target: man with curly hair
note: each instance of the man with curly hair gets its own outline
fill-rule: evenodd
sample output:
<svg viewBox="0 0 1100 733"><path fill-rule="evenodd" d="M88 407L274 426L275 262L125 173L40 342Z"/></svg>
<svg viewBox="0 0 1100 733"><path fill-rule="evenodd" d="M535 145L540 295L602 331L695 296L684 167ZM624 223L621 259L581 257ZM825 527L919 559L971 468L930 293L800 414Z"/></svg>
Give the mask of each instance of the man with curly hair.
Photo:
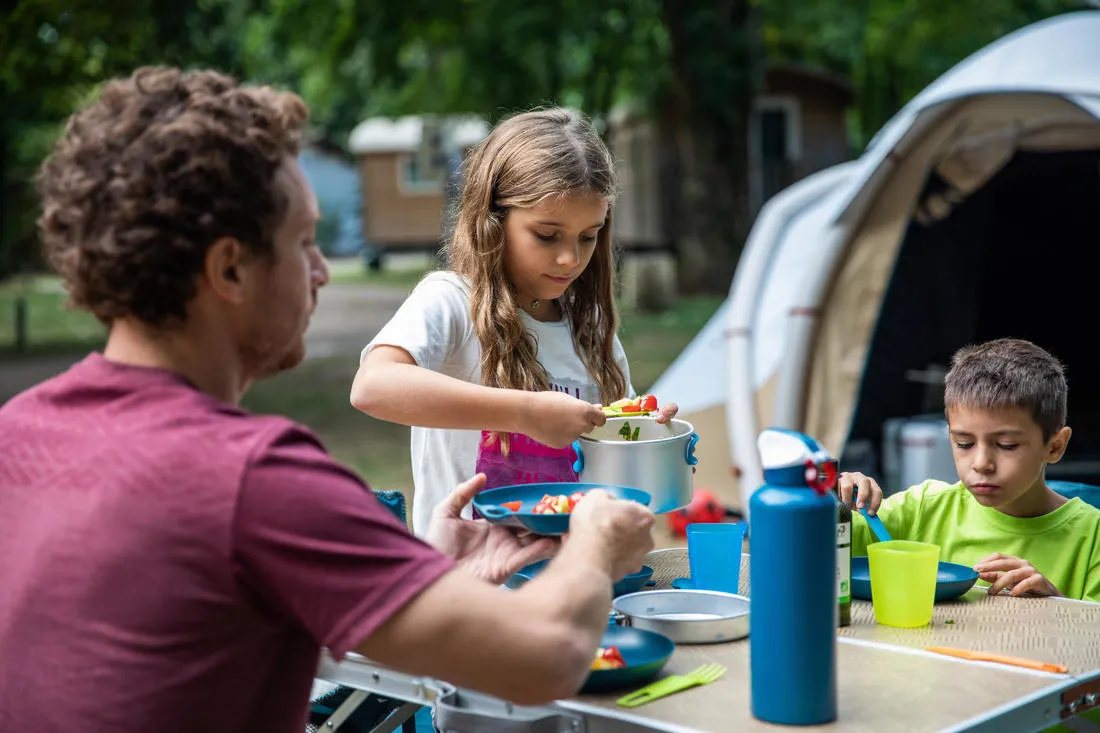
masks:
<svg viewBox="0 0 1100 733"><path fill-rule="evenodd" d="M338 659L355 650L379 662L530 704L572 694L585 678L606 623L613 581L638 567L650 547L653 516L646 508L596 492L577 505L571 537L539 579L512 593L494 586L521 566L554 553L550 540L516 536L499 526L463 520L459 513L484 483L481 475L459 486L436 512L425 542L412 536L353 474L332 460L310 431L284 418L252 415L237 404L252 381L297 365L304 357L304 332L329 270L313 239L319 207L295 159L307 107L293 94L244 85L218 73L149 67L107 84L98 100L75 114L40 172L41 234L48 258L64 279L74 305L94 313L109 329L106 347L0 407L0 660L0 730L224 732L304 730L308 695L322 646Z"/></svg>

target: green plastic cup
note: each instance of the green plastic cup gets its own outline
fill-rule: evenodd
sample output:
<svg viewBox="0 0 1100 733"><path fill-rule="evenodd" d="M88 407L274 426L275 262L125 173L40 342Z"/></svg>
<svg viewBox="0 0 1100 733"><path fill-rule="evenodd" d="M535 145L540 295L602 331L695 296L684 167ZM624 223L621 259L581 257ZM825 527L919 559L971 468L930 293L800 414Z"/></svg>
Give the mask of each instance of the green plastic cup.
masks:
<svg viewBox="0 0 1100 733"><path fill-rule="evenodd" d="M872 592L874 616L879 624L895 627L910 628L925 626L930 623L932 616L940 551L940 546L929 543L895 540L868 545L868 558Z"/></svg>

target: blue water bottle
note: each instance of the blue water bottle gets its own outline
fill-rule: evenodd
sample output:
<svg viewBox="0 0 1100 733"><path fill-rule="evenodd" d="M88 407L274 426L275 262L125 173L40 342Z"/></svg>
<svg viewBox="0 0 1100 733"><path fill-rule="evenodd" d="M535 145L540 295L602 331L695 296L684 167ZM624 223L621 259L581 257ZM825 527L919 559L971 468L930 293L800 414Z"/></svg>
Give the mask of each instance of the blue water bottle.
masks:
<svg viewBox="0 0 1100 733"><path fill-rule="evenodd" d="M829 723L837 718L836 630L837 622L836 549L836 503L830 491L836 484L837 463L815 439L792 430L766 429L757 438L765 484L752 494L749 505L751 611L750 653L752 714L758 719L775 724L810 725Z"/></svg>

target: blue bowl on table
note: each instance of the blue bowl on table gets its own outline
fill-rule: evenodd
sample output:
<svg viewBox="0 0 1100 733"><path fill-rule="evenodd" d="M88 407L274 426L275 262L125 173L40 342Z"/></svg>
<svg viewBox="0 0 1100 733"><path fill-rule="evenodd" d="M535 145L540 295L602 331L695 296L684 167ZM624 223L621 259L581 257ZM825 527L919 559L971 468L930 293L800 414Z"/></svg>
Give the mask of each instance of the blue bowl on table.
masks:
<svg viewBox="0 0 1100 733"><path fill-rule="evenodd" d="M941 602L958 598L970 590L978 579L978 573L971 568L964 565L941 561L938 566L934 602ZM872 595L868 556L856 556L851 558L851 594L853 598L871 601Z"/></svg>
<svg viewBox="0 0 1100 733"><path fill-rule="evenodd" d="M592 670L581 689L581 693L598 693L634 687L645 684L657 676L665 666L675 649L675 643L664 635L651 631L622 626L614 626L607 629L600 642L601 647L618 647L627 666L618 669Z"/></svg>
<svg viewBox="0 0 1100 733"><path fill-rule="evenodd" d="M586 493L594 489L600 489L617 498L632 500L647 506L651 500L650 494L639 489L614 485L593 483L558 482L506 486L482 491L474 498L472 505L477 514L491 522L519 529L525 529L537 535L554 536L562 535L568 532L570 514L536 514L532 511L544 495L572 494L576 492ZM517 501L521 502L520 510L514 511L501 505Z"/></svg>
<svg viewBox="0 0 1100 733"><path fill-rule="evenodd" d="M653 575L653 568L644 565L639 572L626 575L613 585L613 595L616 597L630 593L636 592L644 588ZM516 589L532 579L547 567L549 560L543 560L523 568L505 582L506 586L512 589Z"/></svg>

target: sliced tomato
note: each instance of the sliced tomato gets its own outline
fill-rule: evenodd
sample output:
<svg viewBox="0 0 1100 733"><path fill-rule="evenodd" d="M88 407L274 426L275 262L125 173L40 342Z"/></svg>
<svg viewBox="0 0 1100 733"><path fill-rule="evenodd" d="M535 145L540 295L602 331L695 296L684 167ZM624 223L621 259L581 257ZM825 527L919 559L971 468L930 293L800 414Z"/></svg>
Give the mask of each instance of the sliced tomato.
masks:
<svg viewBox="0 0 1100 733"><path fill-rule="evenodd" d="M569 496L570 508L570 512L574 509L577 503L584 497L584 492L575 492Z"/></svg>
<svg viewBox="0 0 1100 733"><path fill-rule="evenodd" d="M517 501L506 502L502 502L501 506L513 512L519 512L522 506L522 501L517 500Z"/></svg>
<svg viewBox="0 0 1100 733"><path fill-rule="evenodd" d="M636 403L625 405L621 408L621 412L625 414L632 413L637 413L642 412L641 406Z"/></svg>
<svg viewBox="0 0 1100 733"><path fill-rule="evenodd" d="M622 656L621 652L618 647L613 646L604 648L602 647L597 650L596 660L607 665L601 668L618 668L625 667L626 663Z"/></svg>
<svg viewBox="0 0 1100 733"><path fill-rule="evenodd" d="M658 408L658 403L656 397L650 394L644 394L639 399L639 404L642 411L656 411Z"/></svg>
<svg viewBox="0 0 1100 733"><path fill-rule="evenodd" d="M556 513L555 508L551 504L544 502L540 502L533 508L532 512L535 514L541 514Z"/></svg>

